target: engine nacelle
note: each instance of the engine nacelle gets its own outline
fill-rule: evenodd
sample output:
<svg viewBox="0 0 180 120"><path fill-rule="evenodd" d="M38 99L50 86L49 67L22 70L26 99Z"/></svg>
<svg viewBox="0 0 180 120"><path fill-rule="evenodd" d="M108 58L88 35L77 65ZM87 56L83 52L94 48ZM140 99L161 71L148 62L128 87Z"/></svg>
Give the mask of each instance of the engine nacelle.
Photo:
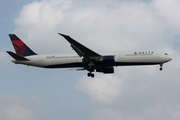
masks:
<svg viewBox="0 0 180 120"><path fill-rule="evenodd" d="M110 55L112 56L103 56L101 60L101 62L105 65L113 65L115 61L114 56Z"/></svg>
<svg viewBox="0 0 180 120"><path fill-rule="evenodd" d="M113 73L114 73L114 67L112 66L106 66L108 67L104 67L102 68L96 69L96 72L102 72L106 74Z"/></svg>

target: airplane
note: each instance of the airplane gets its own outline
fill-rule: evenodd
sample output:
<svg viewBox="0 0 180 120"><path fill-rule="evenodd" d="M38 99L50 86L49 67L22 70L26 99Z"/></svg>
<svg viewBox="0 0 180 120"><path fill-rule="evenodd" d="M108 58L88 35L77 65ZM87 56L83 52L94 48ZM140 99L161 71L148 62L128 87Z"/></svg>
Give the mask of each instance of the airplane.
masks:
<svg viewBox="0 0 180 120"><path fill-rule="evenodd" d="M86 70L88 71L87 76L92 78L95 76L92 72L100 72L106 74L110 74L114 73L114 67L121 66L127 66L148 65L160 65L160 70L164 69L163 68L163 64L172 60L172 59L167 53L150 51L145 52L143 51L138 52L118 53L120 54L105 55L99 54L81 44L69 36L64 34L58 33L60 35L66 39L70 44L70 45L77 54L78 55L68 56L58 54L40 55L39 55L32 50L20 39L14 34L9 34L9 36L13 45L14 49L16 53L9 51L5 51L15 60L12 60L13 63L18 64L23 64L23 65L39 67L46 68L77 68L77 70Z"/></svg>

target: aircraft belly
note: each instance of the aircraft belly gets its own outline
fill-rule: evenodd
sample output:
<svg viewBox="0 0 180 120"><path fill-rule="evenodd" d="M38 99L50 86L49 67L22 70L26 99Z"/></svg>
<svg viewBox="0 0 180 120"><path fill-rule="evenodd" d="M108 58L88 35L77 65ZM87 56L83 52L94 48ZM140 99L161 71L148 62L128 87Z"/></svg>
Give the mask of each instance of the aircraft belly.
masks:
<svg viewBox="0 0 180 120"><path fill-rule="evenodd" d="M61 64L56 64L44 66L44 68L68 68L79 67L83 67L85 66L81 63L83 62L79 62L75 63L71 63Z"/></svg>
<svg viewBox="0 0 180 120"><path fill-rule="evenodd" d="M30 57L26 57L31 61L17 61L17 64L22 64L39 67L50 68L63 68L80 67L84 67L84 65L82 62L82 57L72 56L36 56L32 56ZM136 55L117 55L114 57L114 61L109 61L109 59L103 62L95 62L95 66L97 67L108 66L128 66L133 65L131 66L138 65L152 65L159 64L165 62L164 60L165 59L159 56L158 58L156 55L144 55L140 56Z"/></svg>
<svg viewBox="0 0 180 120"><path fill-rule="evenodd" d="M78 57L77 58L75 57L68 57L70 58L64 57L51 57L47 58L46 56L41 56L40 58L36 58L32 57L30 58L31 60L27 62L23 63L26 65L29 65L38 67L53 68L57 68L72 67L81 67L82 65L81 66L82 62L82 59ZM21 64L23 64L22 62Z"/></svg>
<svg viewBox="0 0 180 120"><path fill-rule="evenodd" d="M155 65L160 63L150 62L117 62L116 61L115 66L130 66L143 65Z"/></svg>

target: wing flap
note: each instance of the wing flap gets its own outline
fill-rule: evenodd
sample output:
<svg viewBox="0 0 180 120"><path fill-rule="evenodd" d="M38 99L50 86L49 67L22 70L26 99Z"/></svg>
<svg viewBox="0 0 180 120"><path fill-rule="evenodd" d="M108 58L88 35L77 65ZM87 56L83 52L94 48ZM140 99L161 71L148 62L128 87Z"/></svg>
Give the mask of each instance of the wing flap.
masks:
<svg viewBox="0 0 180 120"><path fill-rule="evenodd" d="M71 44L71 46L80 57L84 56L84 54L75 46Z"/></svg>

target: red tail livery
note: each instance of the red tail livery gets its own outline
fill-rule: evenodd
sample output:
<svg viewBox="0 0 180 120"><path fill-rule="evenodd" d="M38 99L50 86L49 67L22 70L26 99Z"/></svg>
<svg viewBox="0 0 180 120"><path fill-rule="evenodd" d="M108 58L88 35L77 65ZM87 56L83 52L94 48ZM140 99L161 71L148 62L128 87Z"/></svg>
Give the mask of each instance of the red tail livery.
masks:
<svg viewBox="0 0 180 120"><path fill-rule="evenodd" d="M13 45L15 50L18 55L25 56L38 55L33 51L20 39L14 34L9 34L9 36Z"/></svg>

